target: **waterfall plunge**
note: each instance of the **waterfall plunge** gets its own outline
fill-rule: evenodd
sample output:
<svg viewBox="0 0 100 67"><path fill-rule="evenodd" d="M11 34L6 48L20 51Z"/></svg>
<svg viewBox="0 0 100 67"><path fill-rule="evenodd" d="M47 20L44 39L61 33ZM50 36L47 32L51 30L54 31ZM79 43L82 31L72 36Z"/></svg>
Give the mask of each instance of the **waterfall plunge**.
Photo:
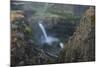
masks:
<svg viewBox="0 0 100 67"><path fill-rule="evenodd" d="M48 36L47 35L46 31L42 23L40 21L38 24L40 28L42 31L44 38L42 41L45 43L48 43L50 46L52 43L53 42L58 42L60 41L56 38ZM62 42L59 43L59 44L62 49L64 46Z"/></svg>
<svg viewBox="0 0 100 67"><path fill-rule="evenodd" d="M46 31L43 25L41 24L43 23L39 23L39 27L40 27L43 33L45 40L49 41L48 40L48 37L46 33Z"/></svg>

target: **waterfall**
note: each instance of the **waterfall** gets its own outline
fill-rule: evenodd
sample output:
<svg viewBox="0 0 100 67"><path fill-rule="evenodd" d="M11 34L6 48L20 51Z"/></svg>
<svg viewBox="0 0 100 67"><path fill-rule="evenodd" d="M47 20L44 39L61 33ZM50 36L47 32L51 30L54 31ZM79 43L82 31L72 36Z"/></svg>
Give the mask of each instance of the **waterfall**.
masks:
<svg viewBox="0 0 100 67"><path fill-rule="evenodd" d="M40 21L38 24L42 32L45 39L42 41L48 43L50 46L51 44L51 43L55 41L56 42L60 41L56 38L48 36L47 35L46 31L42 23ZM62 42L59 43L59 44L62 49L64 46Z"/></svg>
<svg viewBox="0 0 100 67"><path fill-rule="evenodd" d="M47 36L46 30L45 29L42 23L40 21L38 24L43 34L44 38L45 39L42 39L43 44L44 43L48 43L50 45L53 43L51 42L57 41L55 42L60 41L58 39L50 36Z"/></svg>
<svg viewBox="0 0 100 67"><path fill-rule="evenodd" d="M38 10L36 14L38 21L39 19L38 25L40 28L43 34L44 39L41 40L41 43L48 43L48 45L52 45L53 42L59 42L59 44L62 49L64 46L62 42L60 42L61 41L57 38L50 36L48 36L46 31L42 23L45 13L47 9L48 8L52 6L54 4L48 4L48 3L43 6L45 7L40 10L42 11Z"/></svg>
<svg viewBox="0 0 100 67"><path fill-rule="evenodd" d="M45 39L46 40L48 41L48 37L45 29L42 23L38 22L40 23L38 23L40 28L41 29Z"/></svg>

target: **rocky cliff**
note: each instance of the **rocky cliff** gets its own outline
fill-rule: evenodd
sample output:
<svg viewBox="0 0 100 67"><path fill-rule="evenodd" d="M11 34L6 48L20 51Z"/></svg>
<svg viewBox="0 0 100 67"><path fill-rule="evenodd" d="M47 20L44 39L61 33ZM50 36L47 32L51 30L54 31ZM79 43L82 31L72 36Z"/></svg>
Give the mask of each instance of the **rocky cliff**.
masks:
<svg viewBox="0 0 100 67"><path fill-rule="evenodd" d="M60 56L60 60L58 61L63 62L77 62L81 61L79 62L84 61L94 61L95 59L95 19L94 21L95 17L94 12L95 14L94 10L96 10L92 7L90 7L85 13L82 17L80 21L80 23L76 30L76 32L74 32L74 34L70 37L68 41L65 45L65 47L61 52Z"/></svg>

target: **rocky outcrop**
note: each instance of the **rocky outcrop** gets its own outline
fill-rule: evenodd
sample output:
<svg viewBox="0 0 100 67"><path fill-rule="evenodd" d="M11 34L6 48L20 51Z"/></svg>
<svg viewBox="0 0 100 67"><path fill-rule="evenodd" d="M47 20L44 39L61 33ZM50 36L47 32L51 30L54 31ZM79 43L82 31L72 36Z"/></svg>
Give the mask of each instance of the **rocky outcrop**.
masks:
<svg viewBox="0 0 100 67"><path fill-rule="evenodd" d="M68 41L65 45L65 48L61 51L60 58L59 62L72 62L87 61L94 61L95 59L95 24L94 26L95 21L93 20L95 19L94 15L95 17L94 12L95 14L94 9L93 7L90 7L85 13L81 19L80 22L80 24L77 28L75 33L74 31L74 34L70 37Z"/></svg>

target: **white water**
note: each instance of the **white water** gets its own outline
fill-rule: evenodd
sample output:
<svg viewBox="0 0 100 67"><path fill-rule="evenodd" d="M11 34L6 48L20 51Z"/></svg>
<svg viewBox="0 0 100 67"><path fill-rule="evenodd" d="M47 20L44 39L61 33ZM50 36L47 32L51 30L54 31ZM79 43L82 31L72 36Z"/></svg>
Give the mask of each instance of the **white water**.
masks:
<svg viewBox="0 0 100 67"><path fill-rule="evenodd" d="M58 42L59 40L56 38L48 36L47 35L46 31L42 23L41 22L41 21L38 23L38 24L40 28L42 31L43 35L45 39L42 40L42 42L45 42L49 44L47 45L52 45L52 42L56 42L54 41ZM36 14L37 14L39 20L42 20L43 20L45 12L47 9L48 8L52 6L54 4L47 4L49 3L45 4L43 9L40 9L43 11L39 11L39 9ZM61 41L59 44L62 49L64 46L64 45Z"/></svg>
<svg viewBox="0 0 100 67"><path fill-rule="evenodd" d="M42 23L40 21L38 24L40 28L42 31L43 35L45 39L42 40L42 42L46 42L46 43L50 44L55 41L60 41L56 38L55 38L48 36L47 35L46 31Z"/></svg>
<svg viewBox="0 0 100 67"><path fill-rule="evenodd" d="M58 42L60 41L56 38L48 36L47 35L46 31L42 23L40 21L38 24L40 28L42 31L43 35L45 39L42 40L43 44L45 42L49 44L47 45L52 45L52 42ZM64 45L61 41L59 44L62 49L64 46Z"/></svg>
<svg viewBox="0 0 100 67"><path fill-rule="evenodd" d="M45 40L49 41L48 40L48 37L46 33L46 31L43 25L41 24L43 23L39 23L39 26L41 29L45 38Z"/></svg>
<svg viewBox="0 0 100 67"><path fill-rule="evenodd" d="M60 43L60 47L63 48L64 48L64 45L61 41Z"/></svg>

